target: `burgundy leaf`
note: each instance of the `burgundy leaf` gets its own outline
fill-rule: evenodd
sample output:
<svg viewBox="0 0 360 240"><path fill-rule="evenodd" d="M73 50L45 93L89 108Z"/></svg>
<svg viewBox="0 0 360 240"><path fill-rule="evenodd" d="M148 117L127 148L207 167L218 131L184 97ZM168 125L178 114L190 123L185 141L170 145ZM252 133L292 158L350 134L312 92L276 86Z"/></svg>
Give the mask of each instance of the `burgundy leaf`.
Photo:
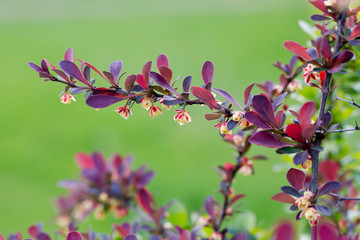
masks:
<svg viewBox="0 0 360 240"><path fill-rule="evenodd" d="M303 129L302 132L303 139L307 140L308 144L310 144L313 137L318 127L317 123L316 125L310 125L310 126Z"/></svg>
<svg viewBox="0 0 360 240"><path fill-rule="evenodd" d="M109 69L112 74L116 84L118 84L118 78L122 69L123 66L123 62L120 60L116 61L115 61L111 63Z"/></svg>
<svg viewBox="0 0 360 240"><path fill-rule="evenodd" d="M32 225L34 226L30 226L28 229L28 232L31 237L36 238L37 236L40 232L37 226L36 225Z"/></svg>
<svg viewBox="0 0 360 240"><path fill-rule="evenodd" d="M327 72L331 74L339 72L342 68L342 64L339 64L334 66L329 69L328 70ZM319 89L321 88L319 87L318 87Z"/></svg>
<svg viewBox="0 0 360 240"><path fill-rule="evenodd" d="M120 101L124 99L125 98L114 97L116 96L100 95L92 95L94 96L90 96L86 101L86 104L91 107L94 108L98 109L99 108L105 108Z"/></svg>
<svg viewBox="0 0 360 240"><path fill-rule="evenodd" d="M169 66L169 62L167 56L163 54L160 54L157 59L157 66L159 70L160 66L170 67Z"/></svg>
<svg viewBox="0 0 360 240"><path fill-rule="evenodd" d="M64 70L64 72L73 77L77 79L88 86L91 86L86 80L83 75L79 68L75 63L66 60L62 60L64 61L59 62L59 66Z"/></svg>
<svg viewBox="0 0 360 240"><path fill-rule="evenodd" d="M302 196L295 188L288 186L282 186L281 189L283 192L291 195L296 197L300 197Z"/></svg>
<svg viewBox="0 0 360 240"><path fill-rule="evenodd" d="M298 153L293 157L293 161L295 165L298 165L304 163L309 157L309 153L307 151L303 151Z"/></svg>
<svg viewBox="0 0 360 240"><path fill-rule="evenodd" d="M183 81L183 91L186 93L188 93L190 89L192 78L191 76L187 76Z"/></svg>
<svg viewBox="0 0 360 240"><path fill-rule="evenodd" d="M73 48L68 48L65 53L64 56L64 60L65 60L69 61L74 62L75 59L74 54Z"/></svg>
<svg viewBox="0 0 360 240"><path fill-rule="evenodd" d="M252 89L255 84L254 82L253 84L252 84L247 87L246 88L244 92L244 102L246 106L249 100L249 97Z"/></svg>
<svg viewBox="0 0 360 240"><path fill-rule="evenodd" d="M282 127L286 119L286 114L285 116L284 110L283 112L282 110L278 112L275 117L276 122L277 126Z"/></svg>
<svg viewBox="0 0 360 240"><path fill-rule="evenodd" d="M206 61L203 66L202 71L202 77L205 85L206 85L210 82L212 82L214 73L214 66L212 62L210 61Z"/></svg>
<svg viewBox="0 0 360 240"><path fill-rule="evenodd" d="M311 20L316 21L323 21L330 20L331 18L321 15L315 14L311 16Z"/></svg>
<svg viewBox="0 0 360 240"><path fill-rule="evenodd" d="M291 185L292 186L298 191L300 191L304 186L306 178L306 174L302 171L294 168L291 168L287 173L286 177L288 181Z"/></svg>
<svg viewBox="0 0 360 240"><path fill-rule="evenodd" d="M352 51L347 50L343 50L336 58L335 61L336 62L332 64L335 66L336 66L336 65L345 63L349 61L353 58L354 54Z"/></svg>
<svg viewBox="0 0 360 240"><path fill-rule="evenodd" d="M45 72L49 73L49 71L46 59L42 59L41 63L41 67L44 71Z"/></svg>
<svg viewBox="0 0 360 240"><path fill-rule="evenodd" d="M171 69L165 66L160 66L159 69L160 75L170 84L172 77L173 73L172 73Z"/></svg>
<svg viewBox="0 0 360 240"><path fill-rule="evenodd" d="M143 89L147 89L148 85L145 80L144 76L140 74L139 73L136 77L136 81Z"/></svg>
<svg viewBox="0 0 360 240"><path fill-rule="evenodd" d="M318 193L319 196L331 193L333 191L341 187L341 183L336 181L332 181L325 183L320 189Z"/></svg>
<svg viewBox="0 0 360 240"><path fill-rule="evenodd" d="M60 77L66 81L66 82L71 83L71 82L67 75L62 71L58 69L52 69L53 71L57 73Z"/></svg>
<svg viewBox="0 0 360 240"><path fill-rule="evenodd" d="M137 188L141 188L146 186L153 178L155 174L153 171L150 171L141 176L137 183Z"/></svg>
<svg viewBox="0 0 360 240"><path fill-rule="evenodd" d="M284 222L279 223L276 227L274 231L272 240L295 240L294 235L295 237L295 229L293 225L289 222L284 221Z"/></svg>
<svg viewBox="0 0 360 240"><path fill-rule="evenodd" d="M319 170L320 172L327 181L333 181L337 179L338 174L340 167L338 162L330 160L324 160L326 161L322 161L319 166Z"/></svg>
<svg viewBox="0 0 360 240"><path fill-rule="evenodd" d="M293 41L287 41L282 45L289 51L293 53L299 57L302 58L307 61L311 61L312 59L310 55L306 52L306 48L305 48L299 44Z"/></svg>
<svg viewBox="0 0 360 240"><path fill-rule="evenodd" d="M262 95L257 95L253 97L252 104L254 109L267 121L271 124L275 126L276 126L276 123L272 105L269 99L266 97Z"/></svg>
<svg viewBox="0 0 360 240"><path fill-rule="evenodd" d="M133 87L135 82L137 78L135 74L127 76L127 78L126 78L124 83L125 89L128 93L130 93L132 88Z"/></svg>
<svg viewBox="0 0 360 240"><path fill-rule="evenodd" d="M308 127L311 123L311 119L315 112L316 108L315 102L307 102L301 107L300 112L300 116L299 120L302 128L304 128Z"/></svg>
<svg viewBox="0 0 360 240"><path fill-rule="evenodd" d="M35 64L31 62L28 62L28 64L31 68L37 72L40 72L38 73L43 72L45 71L42 69L42 68Z"/></svg>
<svg viewBox="0 0 360 240"><path fill-rule="evenodd" d="M235 195L234 197L232 197L230 202L229 203L229 207L235 203L239 200L246 196L245 194L239 194Z"/></svg>
<svg viewBox="0 0 360 240"><path fill-rule="evenodd" d="M321 40L321 51L325 58L327 58L328 62L330 62L332 53L331 51L331 47L329 42L327 38L323 37Z"/></svg>
<svg viewBox="0 0 360 240"><path fill-rule="evenodd" d="M263 121L263 119L258 113L253 111L249 111L244 114L245 119L254 125L260 128L268 129L272 128L269 124L268 125L264 119Z"/></svg>
<svg viewBox="0 0 360 240"><path fill-rule="evenodd" d="M71 232L67 235L66 240L81 240L83 239L80 233L76 232Z"/></svg>
<svg viewBox="0 0 360 240"><path fill-rule="evenodd" d="M282 193L278 193L271 197L272 200L283 203L293 204L295 203L295 199L288 194L286 193L280 192Z"/></svg>
<svg viewBox="0 0 360 240"><path fill-rule="evenodd" d="M145 63L142 70L142 74L144 78L145 84L147 87L149 83L149 72L151 71L152 65L152 61L148 61L150 62Z"/></svg>
<svg viewBox="0 0 360 240"><path fill-rule="evenodd" d="M238 107L243 110L243 109L231 95L225 91L220 89L215 88L211 89L216 93L223 97L234 104Z"/></svg>
<svg viewBox="0 0 360 240"><path fill-rule="evenodd" d="M215 113L208 113L210 114L205 114L205 117L208 121L215 120L219 119L222 115L223 114Z"/></svg>
<svg viewBox="0 0 360 240"><path fill-rule="evenodd" d="M217 104L215 99L211 92L209 90L199 87L194 86L190 88L192 94L205 104L211 108L219 110L222 108Z"/></svg>
<svg viewBox="0 0 360 240"><path fill-rule="evenodd" d="M330 216L331 215L331 211L330 208L324 205L318 204L314 204L314 205L316 209L317 210L322 214L326 216Z"/></svg>
<svg viewBox="0 0 360 240"><path fill-rule="evenodd" d="M292 144L286 143L279 140L272 134L268 132L261 131L256 133L249 138L249 142L253 144L259 145L271 148L281 148L287 146L292 146Z"/></svg>
<svg viewBox="0 0 360 240"><path fill-rule="evenodd" d="M151 206L152 202L153 204L153 199L149 192L145 189L140 189L137 194L137 200L142 209L150 215L154 214L153 213L153 210Z"/></svg>
<svg viewBox="0 0 360 240"><path fill-rule="evenodd" d="M91 156L96 167L100 172L106 172L106 165L105 160L101 153L97 152L96 152L91 155Z"/></svg>
<svg viewBox="0 0 360 240"><path fill-rule="evenodd" d="M348 39L351 40L352 40L360 36L360 24L357 24L352 31Z"/></svg>
<svg viewBox="0 0 360 240"><path fill-rule="evenodd" d="M327 6L325 5L323 0L316 0L312 1L310 0L308 1L321 11L326 14L327 14Z"/></svg>
<svg viewBox="0 0 360 240"><path fill-rule="evenodd" d="M214 219L215 215L214 216L215 212L215 200L213 196L210 196L206 198L204 202L204 206L206 211L209 215L212 218L210 219Z"/></svg>
<svg viewBox="0 0 360 240"><path fill-rule="evenodd" d="M137 238L134 234L130 234L128 235L123 239L126 240L137 240Z"/></svg>
<svg viewBox="0 0 360 240"><path fill-rule="evenodd" d="M335 226L329 223L322 223L318 226L319 240L339 240L338 233L337 235L337 230Z"/></svg>
<svg viewBox="0 0 360 240"><path fill-rule="evenodd" d="M105 71L103 71L103 73L110 84L115 85L116 85L115 82L113 74L109 72Z"/></svg>
<svg viewBox="0 0 360 240"><path fill-rule="evenodd" d="M155 72L150 72L149 75L152 79L154 79L155 82L162 87L172 92L178 94L176 95L180 95L181 94L177 93L175 89L173 89L173 88L162 76Z"/></svg>

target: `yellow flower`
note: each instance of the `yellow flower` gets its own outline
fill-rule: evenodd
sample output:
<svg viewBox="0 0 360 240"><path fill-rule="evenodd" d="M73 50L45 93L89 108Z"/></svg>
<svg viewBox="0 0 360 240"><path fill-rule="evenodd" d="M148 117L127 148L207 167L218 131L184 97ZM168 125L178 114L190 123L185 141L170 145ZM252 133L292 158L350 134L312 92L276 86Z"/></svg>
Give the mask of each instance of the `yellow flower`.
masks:
<svg viewBox="0 0 360 240"><path fill-rule="evenodd" d="M146 109L147 110L149 110L152 105L152 99L149 97L146 96L142 98L140 104L141 102L142 107Z"/></svg>

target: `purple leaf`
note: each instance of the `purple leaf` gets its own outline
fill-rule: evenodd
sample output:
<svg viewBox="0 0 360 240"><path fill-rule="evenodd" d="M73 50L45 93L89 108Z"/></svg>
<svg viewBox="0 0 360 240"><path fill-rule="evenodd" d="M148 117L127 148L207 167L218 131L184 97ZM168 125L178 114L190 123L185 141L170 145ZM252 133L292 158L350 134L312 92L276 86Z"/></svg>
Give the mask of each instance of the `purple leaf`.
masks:
<svg viewBox="0 0 360 240"><path fill-rule="evenodd" d="M48 234L44 233L40 233L38 234L36 239L39 240L51 240L50 236Z"/></svg>
<svg viewBox="0 0 360 240"><path fill-rule="evenodd" d="M321 188L318 193L319 196L331 193L333 191L341 187L341 183L336 181L332 181L325 183Z"/></svg>
<svg viewBox="0 0 360 240"><path fill-rule="evenodd" d="M292 146L292 144L286 143L279 140L272 134L268 132L262 131L256 133L249 138L249 142L253 144L259 145L271 148L280 148L288 146Z"/></svg>
<svg viewBox="0 0 360 240"><path fill-rule="evenodd" d="M302 196L295 188L288 186L284 186L282 187L281 188L281 189L283 192L296 197L302 197Z"/></svg>
<svg viewBox="0 0 360 240"><path fill-rule="evenodd" d="M72 189L83 190L87 189L87 185L86 183L74 180L63 180L59 182L58 183L58 187L69 189Z"/></svg>
<svg viewBox="0 0 360 240"><path fill-rule="evenodd" d="M306 48L305 48L299 44L293 41L287 41L282 45L289 51L293 53L299 57L302 58L307 61L311 61L312 59L310 55L306 52Z"/></svg>
<svg viewBox="0 0 360 240"><path fill-rule="evenodd" d="M239 233L235 235L230 239L233 240L248 240L247 235L248 234L243 233Z"/></svg>
<svg viewBox="0 0 360 240"><path fill-rule="evenodd" d="M225 91L220 89L215 88L211 89L216 93L220 95L237 106L238 107L243 110L243 109L231 95Z"/></svg>
<svg viewBox="0 0 360 240"><path fill-rule="evenodd" d="M106 78L110 84L115 85L115 82L113 74L109 72L105 71L103 71L103 73Z"/></svg>
<svg viewBox="0 0 360 240"><path fill-rule="evenodd" d="M83 239L80 233L76 232L71 232L67 235L66 240L81 240Z"/></svg>
<svg viewBox="0 0 360 240"><path fill-rule="evenodd" d="M230 131L236 127L238 123L239 122L236 122L232 120L230 120L229 122L228 120L227 127L229 131L230 129Z"/></svg>
<svg viewBox="0 0 360 240"><path fill-rule="evenodd" d="M210 61L206 61L203 66L202 71L202 76L205 86L210 82L212 82L214 73L214 66L212 62Z"/></svg>
<svg viewBox="0 0 360 240"><path fill-rule="evenodd" d="M28 62L28 64L31 68L37 72L40 72L38 73L43 72L45 71L42 69L42 68L35 64L31 62Z"/></svg>
<svg viewBox="0 0 360 240"><path fill-rule="evenodd" d="M244 92L244 101L245 105L247 105L249 100L250 94L252 89L255 84L254 82L253 84L252 84L247 87L246 88Z"/></svg>
<svg viewBox="0 0 360 240"><path fill-rule="evenodd" d="M336 65L345 63L349 61L353 58L354 54L354 53L348 50L343 50L336 58L335 63L332 65Z"/></svg>
<svg viewBox="0 0 360 240"><path fill-rule="evenodd" d="M152 65L152 61L148 61L150 62L145 63L142 70L142 75L144 78L144 80L147 87L149 83L149 72L151 71Z"/></svg>
<svg viewBox="0 0 360 240"><path fill-rule="evenodd" d="M145 189L140 189L138 192L137 197L139 205L143 208L142 209L150 215L154 214L153 213L153 210L151 206L152 202L153 204L153 199L149 192Z"/></svg>
<svg viewBox="0 0 360 240"><path fill-rule="evenodd" d="M83 71L84 78L85 78L88 83L90 80L90 67L89 66L85 66L85 67Z"/></svg>
<svg viewBox="0 0 360 240"><path fill-rule="evenodd" d="M163 54L160 54L157 59L157 66L159 70L160 66L170 67L169 66L169 62L167 56Z"/></svg>
<svg viewBox="0 0 360 240"><path fill-rule="evenodd" d="M254 125L260 128L268 129L273 128L264 120L263 119L258 113L253 111L249 111L244 114L245 119Z"/></svg>
<svg viewBox="0 0 360 240"><path fill-rule="evenodd" d="M330 20L330 18L322 15L315 14L311 16L311 20L316 21L323 21Z"/></svg>
<svg viewBox="0 0 360 240"><path fill-rule="evenodd" d="M318 54L317 50L314 48L310 48L305 51L310 55L311 58L315 59L319 57Z"/></svg>
<svg viewBox="0 0 360 240"><path fill-rule="evenodd" d="M148 184L153 178L155 174L154 171L150 171L141 176L136 185L138 187L136 188L141 188Z"/></svg>
<svg viewBox="0 0 360 240"><path fill-rule="evenodd" d="M123 239L126 240L137 240L137 238L134 234L130 234L128 235Z"/></svg>
<svg viewBox="0 0 360 240"><path fill-rule="evenodd" d="M162 77L170 84L172 77L173 73L172 73L171 69L165 66L160 66L159 68L159 72Z"/></svg>
<svg viewBox="0 0 360 240"><path fill-rule="evenodd" d="M90 85L86 80L81 72L79 68L75 63L65 60L60 62L59 61L59 65L64 71L64 72L73 77L77 79L88 86L90 86Z"/></svg>
<svg viewBox="0 0 360 240"><path fill-rule="evenodd" d="M270 239L274 240L294 240L294 235L295 231L294 227L290 222L284 221L277 225L274 231L273 238Z"/></svg>
<svg viewBox="0 0 360 240"><path fill-rule="evenodd" d="M71 83L70 79L68 77L62 70L56 69L52 69L53 71L57 73L60 77L66 81L66 82Z"/></svg>
<svg viewBox="0 0 360 240"><path fill-rule="evenodd" d="M72 48L68 48L65 53L64 57L64 61L65 60L69 61L74 62L75 58L74 56L74 52Z"/></svg>
<svg viewBox="0 0 360 240"><path fill-rule="evenodd" d="M266 97L262 95L257 95L253 97L252 104L254 109L267 121L274 126L278 125L276 123L272 105L269 99Z"/></svg>
<svg viewBox="0 0 360 240"><path fill-rule="evenodd" d="M211 108L219 110L222 108L217 104L215 99L211 92L211 91L208 90L200 87L196 87L194 86L190 88L192 94L205 104Z"/></svg>
<svg viewBox="0 0 360 240"><path fill-rule="evenodd" d="M45 72L49 73L49 70L47 65L47 61L44 59L42 59L41 63L41 67L44 71Z"/></svg>
<svg viewBox="0 0 360 240"><path fill-rule="evenodd" d="M204 206L207 212L212 219L214 219L215 215L214 216L215 208L215 200L213 196L210 196L206 198L204 202Z"/></svg>
<svg viewBox="0 0 360 240"><path fill-rule="evenodd" d="M332 74L335 73L339 72L342 68L342 64L338 64L340 65L336 65L330 68L327 72Z"/></svg>
<svg viewBox="0 0 360 240"><path fill-rule="evenodd" d="M123 62L120 60L116 61L115 61L111 63L109 69L112 74L116 84L118 84L118 78L122 69L123 66Z"/></svg>
<svg viewBox="0 0 360 240"><path fill-rule="evenodd" d="M275 98L272 104L272 106L274 110L274 111L279 107L283 100L287 95L287 92L281 94Z"/></svg>
<svg viewBox="0 0 360 240"><path fill-rule="evenodd" d="M306 177L305 173L303 171L293 168L291 168L287 173L286 177L288 181L291 185L292 186L298 191L302 189L303 189L305 183Z"/></svg>
<svg viewBox="0 0 360 240"><path fill-rule="evenodd" d="M106 171L106 164L104 158L99 152L96 152L91 155L91 156L96 167L99 171L105 173Z"/></svg>
<svg viewBox="0 0 360 240"><path fill-rule="evenodd" d="M125 89L128 93L130 93L132 88L133 87L137 77L136 76L135 74L132 75L127 76L127 78L126 78L124 83Z"/></svg>
<svg viewBox="0 0 360 240"><path fill-rule="evenodd" d="M183 91L186 93L188 93L190 89L192 78L191 76L187 76L183 81Z"/></svg>
<svg viewBox="0 0 360 240"><path fill-rule="evenodd" d="M179 95L181 94L177 93L175 89L173 89L173 88L162 76L155 72L150 72L149 75L152 79L154 79L155 82L162 87L170 91Z"/></svg>
<svg viewBox="0 0 360 240"><path fill-rule="evenodd" d="M330 62L332 53L331 51L331 47L329 42L327 38L322 38L321 43L321 51L325 57L326 57L329 62Z"/></svg>
<svg viewBox="0 0 360 240"><path fill-rule="evenodd" d="M360 40L351 40L349 43L350 45L355 46L360 46Z"/></svg>
<svg viewBox="0 0 360 240"><path fill-rule="evenodd" d="M330 216L331 215L331 211L330 208L324 205L316 204L314 204L314 205L316 209L317 210L322 214L326 216Z"/></svg>
<svg viewBox="0 0 360 240"><path fill-rule="evenodd" d="M298 153L293 157L293 161L295 165L297 165L301 164L306 161L309 157L309 153L307 151L303 151Z"/></svg>
<svg viewBox="0 0 360 240"><path fill-rule="evenodd" d="M91 107L94 108L98 109L99 108L105 108L122 100L123 100L123 98L115 97L116 96L100 95L92 95L94 96L90 96L86 101L86 104Z"/></svg>

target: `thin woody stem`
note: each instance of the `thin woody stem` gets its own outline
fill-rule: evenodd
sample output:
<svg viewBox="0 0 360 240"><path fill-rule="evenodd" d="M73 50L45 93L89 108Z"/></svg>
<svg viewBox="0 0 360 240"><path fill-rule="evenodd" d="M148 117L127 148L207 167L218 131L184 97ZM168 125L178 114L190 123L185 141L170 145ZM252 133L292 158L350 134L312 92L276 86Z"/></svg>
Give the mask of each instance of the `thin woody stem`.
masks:
<svg viewBox="0 0 360 240"><path fill-rule="evenodd" d="M359 108L360 108L360 105L356 103L355 102L354 100L350 101L345 99L340 98L337 96L335 96L334 100L337 100L345 102L355 106Z"/></svg>

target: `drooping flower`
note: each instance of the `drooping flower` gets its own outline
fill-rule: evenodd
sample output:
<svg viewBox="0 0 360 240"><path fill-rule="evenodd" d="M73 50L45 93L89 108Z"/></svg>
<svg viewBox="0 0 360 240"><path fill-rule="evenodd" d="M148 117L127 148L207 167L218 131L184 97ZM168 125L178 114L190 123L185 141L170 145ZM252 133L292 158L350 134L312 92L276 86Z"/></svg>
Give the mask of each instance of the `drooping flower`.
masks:
<svg viewBox="0 0 360 240"><path fill-rule="evenodd" d="M159 103L160 103L162 107L163 107L167 110L169 111L170 110L172 106L170 105L165 105L163 102L165 101L164 97L163 99L161 99Z"/></svg>
<svg viewBox="0 0 360 240"><path fill-rule="evenodd" d="M318 81L319 79L320 81L320 76L315 70L314 72L314 68L312 64L308 64L308 65L305 69L304 67L304 72L303 77L305 81L306 84L309 85L310 85L310 81L313 79Z"/></svg>
<svg viewBox="0 0 360 240"><path fill-rule="evenodd" d="M152 105L152 99L149 97L146 96L142 98L140 104L141 102L141 106L147 110L149 110Z"/></svg>
<svg viewBox="0 0 360 240"><path fill-rule="evenodd" d="M313 193L311 191L308 191L304 192L304 193L303 197L301 197L297 198L294 205L296 205L300 210L304 210L308 208L310 206L311 206L310 200L313 196Z"/></svg>
<svg viewBox="0 0 360 240"><path fill-rule="evenodd" d="M68 104L70 104L72 100L73 101L76 102L76 100L71 94L67 93L64 94L60 97L61 103Z"/></svg>
<svg viewBox="0 0 360 240"><path fill-rule="evenodd" d="M243 176L247 176L252 175L254 171L253 170L253 165L254 165L252 161L248 160L247 156L246 158L245 156L241 161L242 165L239 170L239 173L243 175Z"/></svg>
<svg viewBox="0 0 360 240"><path fill-rule="evenodd" d="M120 107L115 109L115 111L119 113L121 117L125 118L123 119L128 119L131 114L132 116L132 113L129 107L130 106L122 106Z"/></svg>
<svg viewBox="0 0 360 240"><path fill-rule="evenodd" d="M243 115L244 114L240 111L237 111L233 113L232 118L233 121L238 122L240 121Z"/></svg>
<svg viewBox="0 0 360 240"><path fill-rule="evenodd" d="M160 115L158 114L162 114L162 110L158 107L156 106L152 106L148 109L150 110L148 112L153 119L154 117Z"/></svg>
<svg viewBox="0 0 360 240"><path fill-rule="evenodd" d="M247 120L248 119L243 118L239 123L239 127L242 129L244 129L252 125L254 125Z"/></svg>
<svg viewBox="0 0 360 240"><path fill-rule="evenodd" d="M191 116L190 117L189 112L184 109L185 110L176 110L178 113L174 116L174 120L178 122L180 125L184 125L184 124L192 121Z"/></svg>
<svg viewBox="0 0 360 240"><path fill-rule="evenodd" d="M312 161L310 155L309 157L306 161L301 164L301 166L304 171L308 171L312 166Z"/></svg>
<svg viewBox="0 0 360 240"><path fill-rule="evenodd" d="M320 214L317 212L315 208L311 207L309 208L307 208L302 215L304 215L307 220L309 220L309 224L312 226L317 226L322 218Z"/></svg>
<svg viewBox="0 0 360 240"><path fill-rule="evenodd" d="M230 133L232 132L229 130L228 131L227 124L226 122L225 122L220 125L219 126L219 130L221 135L224 135Z"/></svg>

